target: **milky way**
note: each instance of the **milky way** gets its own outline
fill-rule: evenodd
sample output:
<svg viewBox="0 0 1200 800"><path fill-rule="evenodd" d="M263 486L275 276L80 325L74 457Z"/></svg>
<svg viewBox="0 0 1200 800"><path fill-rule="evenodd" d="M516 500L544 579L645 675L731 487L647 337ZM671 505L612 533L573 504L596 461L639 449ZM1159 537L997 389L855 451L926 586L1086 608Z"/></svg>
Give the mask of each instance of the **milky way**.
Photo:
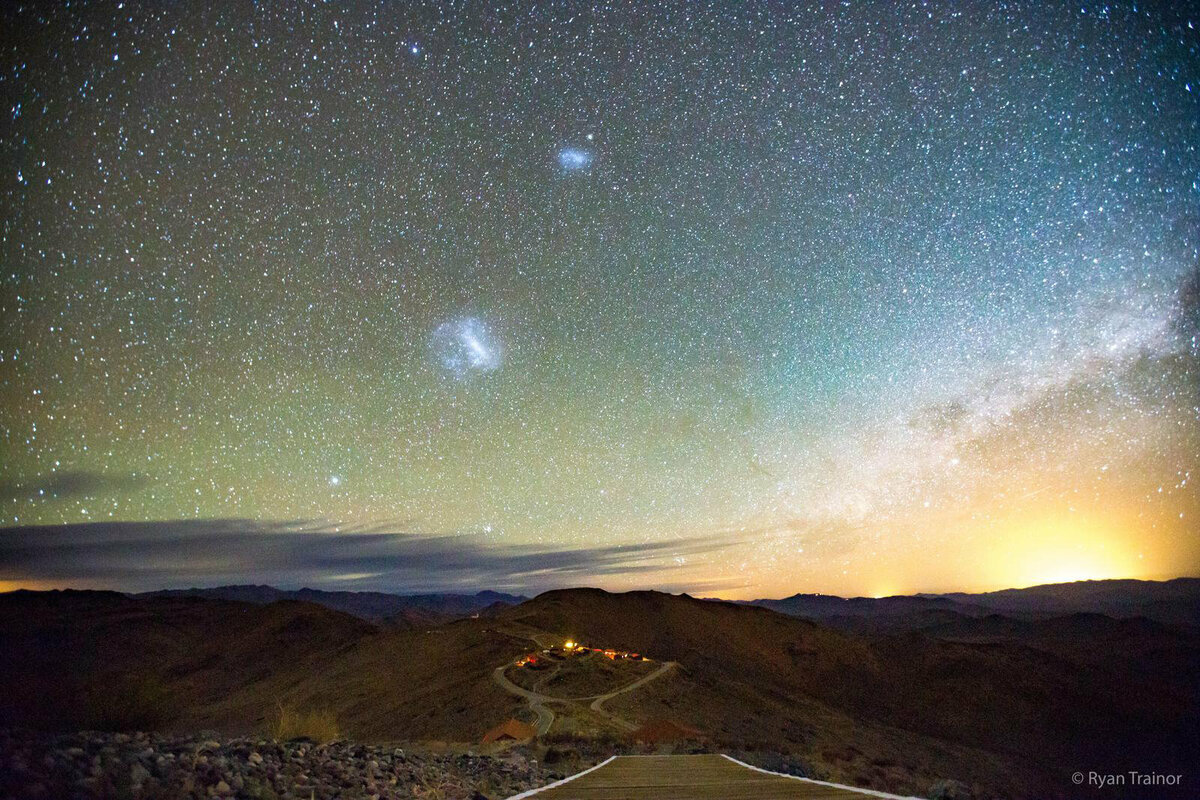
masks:
<svg viewBox="0 0 1200 800"><path fill-rule="evenodd" d="M8 526L123 521L243 520L252 532L280 525L467 537L478 546L588 552L627 544L640 560L603 563L570 579L613 587L658 586L742 596L812 590L848 593L986 587L1069 577L1192 573L1200 562L1196 476L1200 451L1196 282L1200 230L1200 20L1182 4L847 4L825 9L752 4L516 5L385 3L226 5L187 3L6 3L3 8L0 283L0 509ZM339 587L397 588L383 572L328 579ZM1 563L0 583L71 578ZM191 549L173 572L184 585L210 577Z"/></svg>

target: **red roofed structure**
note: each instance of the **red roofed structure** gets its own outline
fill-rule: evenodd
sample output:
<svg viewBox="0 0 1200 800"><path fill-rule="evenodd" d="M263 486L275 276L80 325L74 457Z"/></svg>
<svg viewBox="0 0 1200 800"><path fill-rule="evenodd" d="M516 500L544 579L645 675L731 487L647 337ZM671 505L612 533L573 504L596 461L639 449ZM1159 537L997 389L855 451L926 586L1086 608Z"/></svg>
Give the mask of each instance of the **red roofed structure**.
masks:
<svg viewBox="0 0 1200 800"><path fill-rule="evenodd" d="M510 719L493 728L483 736L482 743L486 744L493 742L510 740L515 741L526 741L534 738L537 732L534 726L515 719Z"/></svg>

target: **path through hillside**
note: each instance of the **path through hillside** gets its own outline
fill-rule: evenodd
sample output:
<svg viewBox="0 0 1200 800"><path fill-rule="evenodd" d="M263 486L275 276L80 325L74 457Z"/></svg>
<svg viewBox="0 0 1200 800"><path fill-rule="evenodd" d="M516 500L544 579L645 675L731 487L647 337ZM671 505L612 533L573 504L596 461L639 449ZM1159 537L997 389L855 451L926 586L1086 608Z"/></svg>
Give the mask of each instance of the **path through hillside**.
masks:
<svg viewBox="0 0 1200 800"><path fill-rule="evenodd" d="M614 697L637 689L669 672L678 665L674 662L664 662L655 671L636 680L614 691L605 694L566 698L543 694L535 689L526 689L512 682L505 673L510 665L506 663L496 668L493 673L494 680L503 690L527 700L536 717L535 726L539 736L548 733L556 714L545 704L552 703L570 704L585 701L592 701L589 707L615 727L628 731L636 729L636 725L604 709L603 704ZM533 635L526 636L539 645L543 646L541 641ZM539 687L545 680L537 682Z"/></svg>
<svg viewBox="0 0 1200 800"><path fill-rule="evenodd" d="M637 680L613 692L598 696L591 703L590 708L604 717L613 724L626 730L634 730L636 725L615 715L603 708L605 702L619 695L639 688L665 674L676 666L676 662L664 662L656 671Z"/></svg>
<svg viewBox="0 0 1200 800"><path fill-rule="evenodd" d="M504 673L509 665L505 664L496 668L493 673L493 677L496 683L507 692L525 698L529 703L530 708L536 715L535 727L539 736L546 735L554 719L554 713L544 705L545 701L554 699L523 688L511 682Z"/></svg>

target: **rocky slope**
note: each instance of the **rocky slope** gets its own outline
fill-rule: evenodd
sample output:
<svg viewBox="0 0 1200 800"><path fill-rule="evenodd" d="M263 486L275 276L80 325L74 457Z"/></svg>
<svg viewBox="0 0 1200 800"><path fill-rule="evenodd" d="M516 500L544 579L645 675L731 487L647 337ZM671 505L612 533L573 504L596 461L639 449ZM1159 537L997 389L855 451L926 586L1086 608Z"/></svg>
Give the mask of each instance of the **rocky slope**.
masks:
<svg viewBox="0 0 1200 800"><path fill-rule="evenodd" d="M456 800L504 798L562 776L542 769L538 763L517 750L498 757L420 753L408 749L341 742L319 745L304 741L280 743L262 739L216 739L204 737L172 737L150 734L79 733L59 736L0 730L0 798L12 800L122 798L133 800L175 800L221 798L261 798L265 800L303 800L421 798Z"/></svg>

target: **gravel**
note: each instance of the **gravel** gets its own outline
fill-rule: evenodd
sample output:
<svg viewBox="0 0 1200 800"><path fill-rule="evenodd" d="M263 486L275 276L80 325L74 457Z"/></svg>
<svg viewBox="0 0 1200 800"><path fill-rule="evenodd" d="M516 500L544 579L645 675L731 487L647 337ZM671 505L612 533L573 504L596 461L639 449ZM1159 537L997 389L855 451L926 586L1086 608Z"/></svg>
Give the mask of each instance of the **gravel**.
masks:
<svg viewBox="0 0 1200 800"><path fill-rule="evenodd" d="M180 737L147 733L132 734L88 732L59 735L0 730L0 798L18 800L111 798L125 800L159 800L191 798L262 798L266 800L317 800L383 798L426 798L430 800L497 800L562 777L546 770L518 748L495 756L433 753L340 741L322 745L303 740L283 742L251 738L220 739L206 736Z"/></svg>

